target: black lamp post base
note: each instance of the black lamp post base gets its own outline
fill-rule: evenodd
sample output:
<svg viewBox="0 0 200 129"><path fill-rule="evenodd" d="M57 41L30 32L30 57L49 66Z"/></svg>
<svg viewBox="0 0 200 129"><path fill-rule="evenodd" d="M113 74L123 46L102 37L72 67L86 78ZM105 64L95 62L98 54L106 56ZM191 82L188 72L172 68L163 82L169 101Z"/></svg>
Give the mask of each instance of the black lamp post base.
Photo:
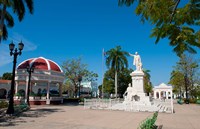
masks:
<svg viewBox="0 0 200 129"><path fill-rule="evenodd" d="M189 104L189 99L186 99L185 102L187 104Z"/></svg>
<svg viewBox="0 0 200 129"><path fill-rule="evenodd" d="M10 114L10 115L14 114L14 107L9 105L8 110L7 108L6 114Z"/></svg>

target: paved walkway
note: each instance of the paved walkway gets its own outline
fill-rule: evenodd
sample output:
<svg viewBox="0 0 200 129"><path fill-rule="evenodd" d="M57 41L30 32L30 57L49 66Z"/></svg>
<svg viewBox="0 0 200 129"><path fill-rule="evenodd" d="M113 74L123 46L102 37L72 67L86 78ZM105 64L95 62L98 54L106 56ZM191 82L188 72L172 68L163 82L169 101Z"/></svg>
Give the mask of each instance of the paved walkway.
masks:
<svg viewBox="0 0 200 129"><path fill-rule="evenodd" d="M33 107L30 111L24 112L21 116L11 120L4 122L0 120L0 129L136 129L141 121L147 117L152 115L154 113L142 112L128 112L120 111L98 110L84 110L82 106L69 106L64 105L60 106L39 106ZM175 110L175 114L171 114L161 113L158 114L158 118L156 124L159 125L163 125L163 129L200 129L200 105L192 105L194 104L186 105L179 105L175 104L174 106Z"/></svg>

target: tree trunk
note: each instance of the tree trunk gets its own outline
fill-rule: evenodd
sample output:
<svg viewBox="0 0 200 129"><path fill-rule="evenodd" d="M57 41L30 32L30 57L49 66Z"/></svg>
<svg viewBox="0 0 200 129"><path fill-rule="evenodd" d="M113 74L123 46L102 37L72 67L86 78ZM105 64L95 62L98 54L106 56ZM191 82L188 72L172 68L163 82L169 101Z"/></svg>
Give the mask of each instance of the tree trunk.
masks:
<svg viewBox="0 0 200 129"><path fill-rule="evenodd" d="M185 103L188 104L189 104L188 91L188 78L187 73L184 78L185 82L185 86L186 94L186 99Z"/></svg>
<svg viewBox="0 0 200 129"><path fill-rule="evenodd" d="M75 98L78 98L78 88L76 84L75 87Z"/></svg>
<svg viewBox="0 0 200 129"><path fill-rule="evenodd" d="M117 99L117 86L118 88L117 83L117 71L115 71L115 96Z"/></svg>

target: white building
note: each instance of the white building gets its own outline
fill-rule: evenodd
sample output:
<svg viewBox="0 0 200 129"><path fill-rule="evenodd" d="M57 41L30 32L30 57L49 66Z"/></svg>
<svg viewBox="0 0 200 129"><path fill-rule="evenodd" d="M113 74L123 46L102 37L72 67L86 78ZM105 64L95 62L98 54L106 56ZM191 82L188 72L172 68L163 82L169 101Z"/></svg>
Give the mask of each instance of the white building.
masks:
<svg viewBox="0 0 200 129"><path fill-rule="evenodd" d="M91 92L92 96L93 97L97 97L98 87L98 86L97 82L88 82L84 81L86 82L81 82L81 93L88 94L86 93L90 94Z"/></svg>
<svg viewBox="0 0 200 129"><path fill-rule="evenodd" d="M168 85L164 84L166 83L161 83L160 85L156 86L155 85L153 89L154 95L154 99L171 99L172 95L172 86Z"/></svg>
<svg viewBox="0 0 200 129"><path fill-rule="evenodd" d="M0 99L6 99L11 86L11 80L0 80Z"/></svg>

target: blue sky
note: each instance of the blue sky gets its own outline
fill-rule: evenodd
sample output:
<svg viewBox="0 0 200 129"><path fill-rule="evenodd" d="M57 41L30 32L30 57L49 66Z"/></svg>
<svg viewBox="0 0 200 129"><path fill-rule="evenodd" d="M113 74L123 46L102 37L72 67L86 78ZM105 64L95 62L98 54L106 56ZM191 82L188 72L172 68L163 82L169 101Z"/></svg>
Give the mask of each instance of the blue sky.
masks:
<svg viewBox="0 0 200 129"><path fill-rule="evenodd" d="M143 24L140 21L139 17L135 16L133 7L118 7L118 0L78 0L74 1L64 0L58 0L53 2L48 0L34 0L34 14L32 15L27 13L24 19L20 24L16 19L15 22L15 27L9 30L9 39L0 45L0 76L5 72L12 72L12 57L9 56L8 44L13 40L17 44L21 39L25 45L22 55L18 57L18 64L24 60L29 58L41 56L54 61L61 65L65 60L73 58L82 57L84 63L88 64L88 69L99 74L98 82L100 85L102 77L102 49L104 48L106 51L119 45L126 51L132 53L136 51L141 55L143 66L145 68L151 70L151 79L154 85L157 85L163 82L168 83L172 68L178 60L176 54L172 52L172 47L169 46L167 40L160 40L159 44L155 45L154 42L156 40L149 37L151 30L153 27L147 23ZM132 58L128 56L129 67L132 67Z"/></svg>

